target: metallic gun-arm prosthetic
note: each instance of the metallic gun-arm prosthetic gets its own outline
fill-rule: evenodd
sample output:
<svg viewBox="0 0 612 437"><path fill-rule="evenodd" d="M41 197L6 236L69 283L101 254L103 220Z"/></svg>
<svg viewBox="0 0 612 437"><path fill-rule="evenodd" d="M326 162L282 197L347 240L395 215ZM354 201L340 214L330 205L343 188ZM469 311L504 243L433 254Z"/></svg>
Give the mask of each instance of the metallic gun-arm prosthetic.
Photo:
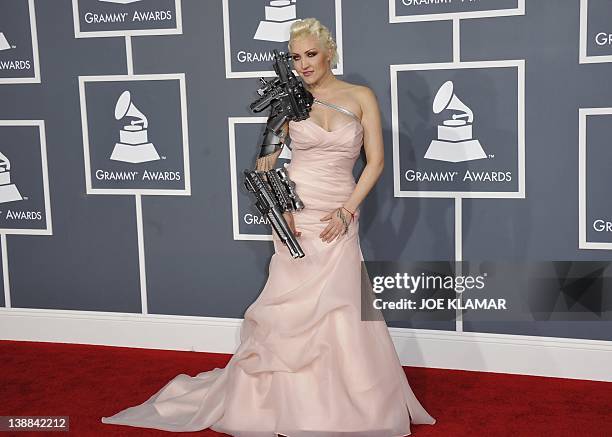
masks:
<svg viewBox="0 0 612 437"><path fill-rule="evenodd" d="M300 121L309 117L309 113L314 99L311 93L304 88L303 83L294 76L289 65L290 55L285 53L280 54L274 49L274 67L277 77L269 82L261 77L262 87L257 90L260 97L250 105L250 109L257 114L270 106L270 113L263 136L259 158L267 156L279 150L283 145L284 138L283 125L288 121ZM289 249L294 258L303 257L304 253L283 216L284 212L301 210L304 206L297 194L295 188L295 183L289 179L286 169L279 168L266 171L244 170L245 179L244 184L248 191L253 192L256 198L255 205L263 216L268 218L274 230L282 241Z"/></svg>

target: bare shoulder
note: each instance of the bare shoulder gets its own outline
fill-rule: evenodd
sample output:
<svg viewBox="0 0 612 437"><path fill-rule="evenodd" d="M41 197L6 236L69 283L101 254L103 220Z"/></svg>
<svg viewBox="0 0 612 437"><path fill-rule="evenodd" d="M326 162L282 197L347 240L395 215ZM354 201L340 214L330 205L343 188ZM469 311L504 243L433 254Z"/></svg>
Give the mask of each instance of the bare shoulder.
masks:
<svg viewBox="0 0 612 437"><path fill-rule="evenodd" d="M354 93L359 100L362 107L370 105L376 103L377 99L375 94L372 89L366 86L360 85L355 85Z"/></svg>
<svg viewBox="0 0 612 437"><path fill-rule="evenodd" d="M364 85L355 84L343 81L342 82L344 91L359 98L370 98L375 97L373 91L368 87Z"/></svg>
<svg viewBox="0 0 612 437"><path fill-rule="evenodd" d="M352 93L355 97L361 110L362 117L372 111L378 111L378 103L377 98L375 94L372 89L366 86L360 85L354 85L354 90L353 88Z"/></svg>
<svg viewBox="0 0 612 437"><path fill-rule="evenodd" d="M340 83L337 89L337 92L334 99L339 104L352 111L360 118L362 118L368 108L370 108L377 103L375 94L369 87L348 82L338 79Z"/></svg>

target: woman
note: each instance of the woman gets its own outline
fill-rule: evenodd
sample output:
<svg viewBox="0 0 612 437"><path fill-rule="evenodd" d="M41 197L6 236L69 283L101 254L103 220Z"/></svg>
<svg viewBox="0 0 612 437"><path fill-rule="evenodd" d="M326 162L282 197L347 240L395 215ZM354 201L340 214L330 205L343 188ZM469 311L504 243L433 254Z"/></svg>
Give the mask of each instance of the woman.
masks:
<svg viewBox="0 0 612 437"><path fill-rule="evenodd" d="M407 381L384 321L362 321L360 306L362 255L358 237L359 206L379 177L383 168L383 146L378 105L371 89L335 79L330 68L337 60L336 46L327 28L311 17L292 24L289 46L295 68L316 101L307 120L287 123L284 130L291 137L292 159L287 169L306 208L298 212L284 214L305 253L305 258L294 259L285 245L273 234L275 253L270 260L268 281L257 300L246 310L240 334L241 344L224 369L216 368L193 377L183 374L177 376L143 404L122 411L102 422L177 431L195 431L207 428L239 437L326 437L335 436L392 437L410 435L410 423L436 423L416 398ZM363 143L367 163L356 185L351 173ZM261 170L273 168L280 151L257 160L257 168Z"/></svg>

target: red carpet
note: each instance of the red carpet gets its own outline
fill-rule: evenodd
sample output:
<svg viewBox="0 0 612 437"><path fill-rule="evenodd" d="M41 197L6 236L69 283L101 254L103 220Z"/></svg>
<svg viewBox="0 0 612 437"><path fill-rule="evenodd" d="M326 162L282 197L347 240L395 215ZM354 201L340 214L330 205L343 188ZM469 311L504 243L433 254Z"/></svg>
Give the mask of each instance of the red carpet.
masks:
<svg viewBox="0 0 612 437"><path fill-rule="evenodd" d="M0 341L1 374L0 397L0 415L65 415L70 417L71 436L148 436L173 434L162 431L102 424L100 418L144 401L178 373L194 375L202 371L224 366L231 356L222 354L149 350L82 345ZM601 436L612 436L612 383L421 368L405 368L412 388L425 407L437 420L436 425L414 425L411 433L417 437L440 436ZM66 435L61 433L42 433L18 432L15 436ZM195 433L181 433L181 435L220 436L211 430ZM0 432L0 436L12 434Z"/></svg>

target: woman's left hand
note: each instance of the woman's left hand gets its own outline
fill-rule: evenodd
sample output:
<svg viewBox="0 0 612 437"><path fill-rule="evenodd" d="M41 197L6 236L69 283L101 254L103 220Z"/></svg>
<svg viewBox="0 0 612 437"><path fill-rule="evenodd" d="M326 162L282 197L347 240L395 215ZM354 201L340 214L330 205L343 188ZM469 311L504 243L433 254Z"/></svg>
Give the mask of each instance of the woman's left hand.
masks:
<svg viewBox="0 0 612 437"><path fill-rule="evenodd" d="M348 226L350 223L352 218L349 212L340 207L329 213L320 219L322 221L329 221L327 227L320 233L319 237L325 242L331 243L338 237L345 234L348 230Z"/></svg>

